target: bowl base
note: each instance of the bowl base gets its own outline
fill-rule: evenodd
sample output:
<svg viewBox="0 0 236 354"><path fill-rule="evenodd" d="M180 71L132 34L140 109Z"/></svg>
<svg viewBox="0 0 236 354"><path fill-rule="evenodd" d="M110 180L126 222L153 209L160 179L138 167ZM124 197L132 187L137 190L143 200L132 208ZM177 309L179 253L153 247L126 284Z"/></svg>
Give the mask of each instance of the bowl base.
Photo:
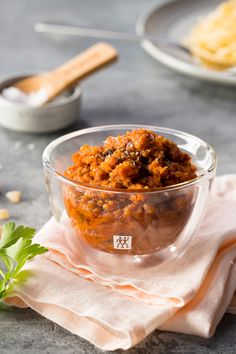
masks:
<svg viewBox="0 0 236 354"><path fill-rule="evenodd" d="M176 248L174 245L169 246L162 250L154 253L139 255L129 255L109 253L97 250L93 248L79 238L78 242L85 253L86 257L86 262L93 267L114 274L126 273L131 273L139 269L145 269L153 267L160 267L175 260L183 255L178 253L177 255Z"/></svg>

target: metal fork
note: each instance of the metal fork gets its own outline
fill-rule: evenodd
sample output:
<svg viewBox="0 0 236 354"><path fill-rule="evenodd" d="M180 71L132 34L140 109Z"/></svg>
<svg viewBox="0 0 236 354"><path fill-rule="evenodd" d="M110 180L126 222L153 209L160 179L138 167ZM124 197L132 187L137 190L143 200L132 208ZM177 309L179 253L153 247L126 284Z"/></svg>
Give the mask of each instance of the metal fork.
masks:
<svg viewBox="0 0 236 354"><path fill-rule="evenodd" d="M130 33L104 30L88 28L68 25L54 24L40 22L36 23L34 28L36 32L41 32L54 34L58 34L78 36L84 37L106 39L112 39L130 41L134 42L138 42L145 39L149 40L157 44L162 45L169 47L176 48L190 55L190 50L186 47L173 39L166 37L155 36L149 35L141 35L134 33Z"/></svg>

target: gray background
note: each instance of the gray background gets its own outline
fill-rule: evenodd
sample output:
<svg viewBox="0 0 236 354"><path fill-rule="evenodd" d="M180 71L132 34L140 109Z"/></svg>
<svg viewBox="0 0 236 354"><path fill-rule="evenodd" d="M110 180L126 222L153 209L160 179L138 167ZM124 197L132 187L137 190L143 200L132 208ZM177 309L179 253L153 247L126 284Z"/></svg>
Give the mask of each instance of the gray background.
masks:
<svg viewBox="0 0 236 354"><path fill-rule="evenodd" d="M114 123L145 123L184 130L200 137L215 147L219 158L218 174L236 172L236 158L235 89L205 83L185 77L173 72L157 63L144 52L137 44L114 42L120 54L120 61L109 68L94 75L81 84L83 91L83 103L80 117L76 125L64 132L46 135L29 135L12 132L0 128L0 168L0 188L2 193L0 197L0 207L6 207L10 209L12 219L18 223L23 223L39 228L50 216L50 210L44 185L41 161L41 154L46 145L55 138L66 132L86 127ZM77 54L94 42L94 40L45 36L34 33L32 29L35 21L42 20L50 20L117 30L133 31L139 13L158 2L157 0L9 0L0 0L0 74L2 78L8 75L36 72L51 69ZM71 334L29 310L12 310L8 312L0 312L0 353L96 353L100 352L87 342ZM220 324L214 337L209 339L157 331L129 353L234 353L236 341L236 318L227 314ZM20 189L23 193L23 202L17 205L10 205L4 197L4 193L12 189Z"/></svg>

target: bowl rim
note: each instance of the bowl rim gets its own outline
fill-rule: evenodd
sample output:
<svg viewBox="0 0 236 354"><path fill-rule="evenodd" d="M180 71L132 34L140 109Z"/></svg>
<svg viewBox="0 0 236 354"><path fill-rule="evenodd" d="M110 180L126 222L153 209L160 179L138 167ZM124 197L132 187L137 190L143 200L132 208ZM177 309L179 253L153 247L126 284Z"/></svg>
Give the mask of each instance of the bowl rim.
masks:
<svg viewBox="0 0 236 354"><path fill-rule="evenodd" d="M96 126L75 131L64 135L54 140L46 146L43 152L42 159L43 164L45 168L49 170L51 174L58 177L63 182L71 185L78 188L78 187L95 191L105 192L122 193L126 194L131 193L155 193L166 192L176 190L194 185L199 183L206 179L208 180L214 173L216 169L217 161L217 157L215 151L212 146L207 143L203 140L191 134L178 130L156 126L136 124L122 124L118 125L110 125ZM114 129L126 130L131 129L138 129L143 128L150 130L157 130L161 133L172 134L179 137L183 137L191 139L197 141L207 149L210 153L212 157L212 162L209 168L201 173L200 175L193 179L189 181L182 182L174 185L157 188L149 189L126 189L97 187L77 182L64 176L63 174L55 170L51 164L49 158L50 154L55 147L64 142L73 138L78 137L87 133L91 133L99 131L104 131Z"/></svg>

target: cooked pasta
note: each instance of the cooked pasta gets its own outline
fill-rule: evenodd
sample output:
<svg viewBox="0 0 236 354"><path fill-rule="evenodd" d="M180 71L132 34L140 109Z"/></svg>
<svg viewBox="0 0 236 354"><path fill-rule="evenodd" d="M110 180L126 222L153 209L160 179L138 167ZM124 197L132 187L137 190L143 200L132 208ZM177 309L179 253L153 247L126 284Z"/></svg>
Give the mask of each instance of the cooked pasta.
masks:
<svg viewBox="0 0 236 354"><path fill-rule="evenodd" d="M236 66L236 0L230 0L219 5L215 10L200 21L193 29L186 41L187 45L193 54L203 65L213 69L220 70Z"/></svg>

